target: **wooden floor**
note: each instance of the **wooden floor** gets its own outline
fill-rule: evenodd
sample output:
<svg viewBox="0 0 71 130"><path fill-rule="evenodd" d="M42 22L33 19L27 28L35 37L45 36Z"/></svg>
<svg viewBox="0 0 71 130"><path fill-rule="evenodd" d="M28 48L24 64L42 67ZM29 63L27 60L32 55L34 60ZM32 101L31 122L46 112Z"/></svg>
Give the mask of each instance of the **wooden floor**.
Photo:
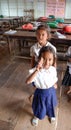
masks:
<svg viewBox="0 0 71 130"><path fill-rule="evenodd" d="M54 124L50 124L47 117L46 117L42 120L40 120L38 125L39 126L35 127L31 125L31 120L33 116L31 105L31 103L28 99L29 95L33 92L33 87L32 89L31 85L26 85L25 82L26 77L28 72L28 70L30 67L30 60L19 59L9 55L6 47L0 46L0 130L71 130L71 102L69 102L67 101L67 97L64 93L61 84L61 80L63 76L63 70L65 70L65 63L64 63L60 61L58 63L58 77L59 77L57 93L58 99L58 105L56 109L56 121Z"/></svg>

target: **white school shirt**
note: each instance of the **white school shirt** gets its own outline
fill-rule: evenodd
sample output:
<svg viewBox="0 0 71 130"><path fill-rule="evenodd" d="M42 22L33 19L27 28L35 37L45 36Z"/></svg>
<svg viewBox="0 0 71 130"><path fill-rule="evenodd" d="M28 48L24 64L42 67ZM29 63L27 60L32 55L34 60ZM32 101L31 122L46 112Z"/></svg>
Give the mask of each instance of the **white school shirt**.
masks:
<svg viewBox="0 0 71 130"><path fill-rule="evenodd" d="M39 71L38 72L31 82L31 83L34 82L34 83L37 89L38 88L43 89L47 89L51 87L56 83L58 79L57 76L57 72L55 67L51 66L51 67L48 68L50 69L42 69ZM32 74L36 69L36 67L34 68L30 70L29 69L29 74Z"/></svg>
<svg viewBox="0 0 71 130"><path fill-rule="evenodd" d="M38 60L39 52L42 47L38 42L37 43L33 45L30 49L30 56L34 56L35 58L35 62L39 61ZM54 50L56 54L56 47L54 46L49 42L47 42L46 46L51 46Z"/></svg>
<svg viewBox="0 0 71 130"><path fill-rule="evenodd" d="M66 54L67 55L71 56L71 46L70 46L67 51ZM71 75L71 62L67 62L67 66L69 66L69 72Z"/></svg>

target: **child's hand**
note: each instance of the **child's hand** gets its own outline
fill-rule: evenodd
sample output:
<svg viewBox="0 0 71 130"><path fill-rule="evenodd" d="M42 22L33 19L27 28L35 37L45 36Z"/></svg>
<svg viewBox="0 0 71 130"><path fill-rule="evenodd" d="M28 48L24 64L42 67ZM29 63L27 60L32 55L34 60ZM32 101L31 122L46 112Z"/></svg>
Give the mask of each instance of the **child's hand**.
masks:
<svg viewBox="0 0 71 130"><path fill-rule="evenodd" d="M55 82L54 87L56 90L57 88L57 84Z"/></svg>
<svg viewBox="0 0 71 130"><path fill-rule="evenodd" d="M38 70L42 69L43 65L43 59L42 56L38 63L37 68L36 66L37 70Z"/></svg>

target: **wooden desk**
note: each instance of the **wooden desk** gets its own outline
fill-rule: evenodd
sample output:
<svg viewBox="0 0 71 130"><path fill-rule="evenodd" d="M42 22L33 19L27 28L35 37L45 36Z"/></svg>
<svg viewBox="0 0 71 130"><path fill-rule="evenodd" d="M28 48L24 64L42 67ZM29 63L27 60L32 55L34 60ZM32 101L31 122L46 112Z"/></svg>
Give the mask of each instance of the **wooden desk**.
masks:
<svg viewBox="0 0 71 130"><path fill-rule="evenodd" d="M28 40L35 41L32 43L34 44L34 42L38 41L37 40L36 37L36 33L34 32L27 31L29 32L25 31L17 31L16 33L12 34L4 33L4 36L6 36L8 43L9 52L11 53L11 42L10 44L11 39L18 39L20 41L25 40L26 41L30 41ZM71 35L66 35L66 38L65 39L57 38L53 37L53 34L51 34L51 38L50 42L57 47L59 46L57 45L61 45L66 46L64 45L70 46L71 44Z"/></svg>
<svg viewBox="0 0 71 130"><path fill-rule="evenodd" d="M33 32L35 33L31 32L27 31L29 32L25 31L17 31L16 33L12 34L8 33L4 33L4 36L7 38L8 44L9 53L11 53L11 41L10 43L11 39L15 39L13 40L18 39L20 41L19 44L21 43L22 40L27 41L32 40L30 41L35 41L36 42L37 41L35 32Z"/></svg>
<svg viewBox="0 0 71 130"><path fill-rule="evenodd" d="M1 23L2 22L6 22L6 21L10 22L11 25L13 25L13 20L16 18L14 17L3 17L5 18L0 18Z"/></svg>
<svg viewBox="0 0 71 130"><path fill-rule="evenodd" d="M64 35L67 37L62 39L63 38L57 38L52 35L51 39L50 40L51 43L57 48L57 52L61 52L65 53L67 50L70 45L71 47L71 35L66 35L68 34Z"/></svg>
<svg viewBox="0 0 71 130"><path fill-rule="evenodd" d="M15 29L18 31L25 31L36 32L37 27L36 29L35 27L32 29L23 29L21 26ZM57 31L62 29L60 28L52 28L51 27L50 32L53 33Z"/></svg>
<svg viewBox="0 0 71 130"><path fill-rule="evenodd" d="M13 34L11 33L4 33L5 36L9 38L23 38L24 39L29 38L36 39L36 33L35 32L31 32L27 31L29 32L25 31L24 32L22 31L17 31L17 32Z"/></svg>
<svg viewBox="0 0 71 130"><path fill-rule="evenodd" d="M1 23L7 21L12 25L14 26L14 28L19 26L20 25L24 24L23 23L23 17L19 16L21 17L17 16L11 16L13 17L8 17L0 18Z"/></svg>

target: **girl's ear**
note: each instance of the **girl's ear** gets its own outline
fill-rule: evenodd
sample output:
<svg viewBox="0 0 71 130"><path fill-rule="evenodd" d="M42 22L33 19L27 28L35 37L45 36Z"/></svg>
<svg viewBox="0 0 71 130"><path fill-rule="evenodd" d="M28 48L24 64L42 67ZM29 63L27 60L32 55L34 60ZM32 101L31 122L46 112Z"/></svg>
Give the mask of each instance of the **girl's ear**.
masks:
<svg viewBox="0 0 71 130"><path fill-rule="evenodd" d="M51 39L51 35L52 34L48 33L47 38L47 40L50 40Z"/></svg>
<svg viewBox="0 0 71 130"><path fill-rule="evenodd" d="M57 61L57 57L54 57L53 64L54 67L56 67Z"/></svg>

